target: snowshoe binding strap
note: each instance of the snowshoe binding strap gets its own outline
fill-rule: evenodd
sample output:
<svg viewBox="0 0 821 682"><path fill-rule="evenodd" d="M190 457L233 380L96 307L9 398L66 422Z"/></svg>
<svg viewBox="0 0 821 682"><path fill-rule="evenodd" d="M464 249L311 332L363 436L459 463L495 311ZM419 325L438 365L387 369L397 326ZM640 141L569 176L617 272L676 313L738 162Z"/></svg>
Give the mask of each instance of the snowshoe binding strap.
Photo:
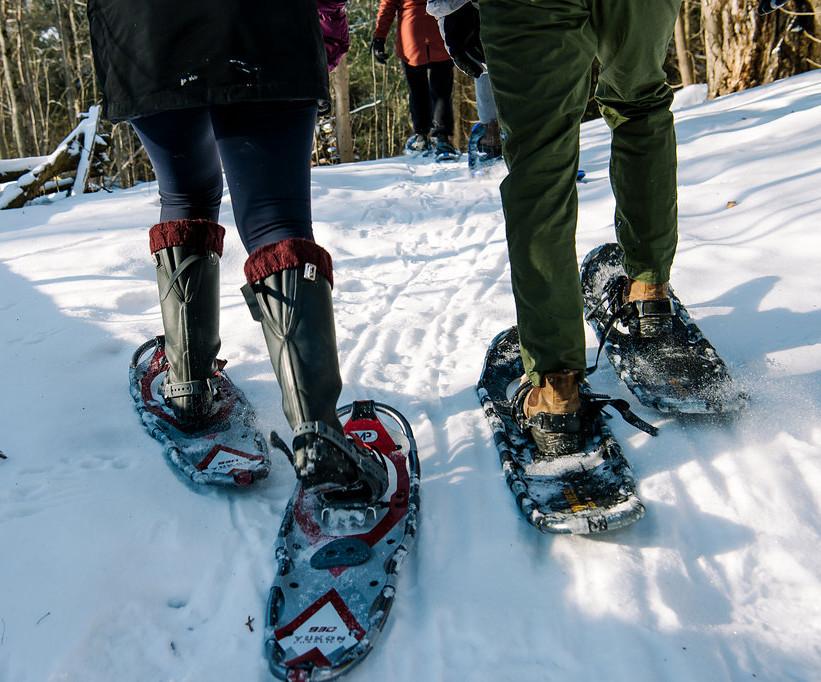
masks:
<svg viewBox="0 0 821 682"><path fill-rule="evenodd" d="M307 491L315 494L331 507L362 507L376 504L386 492L388 485L387 464L382 454L353 437L347 438L319 420L300 424L294 431L292 463L298 477Z"/></svg>
<svg viewBox="0 0 821 682"><path fill-rule="evenodd" d="M605 407L611 407L617 411L627 423L644 432L654 437L658 435L659 429L651 424L642 419L631 410L629 404L626 400L615 398L602 394L595 394L589 393L582 395L583 404L591 411L594 416L599 414Z"/></svg>
<svg viewBox="0 0 821 682"><path fill-rule="evenodd" d="M195 380L183 382L164 382L162 386L162 395L167 400L181 397L198 395L207 392L215 393L222 383L222 377L215 375L214 377L203 380Z"/></svg>
<svg viewBox="0 0 821 682"><path fill-rule="evenodd" d="M672 298L653 300L627 301L627 293L629 286L629 277L621 275L604 287L600 303L586 315L585 319L589 321L603 308L610 311L610 315L603 327L594 363L584 371L589 375L597 370L601 353L612 329L618 323L625 325L632 337L646 339L657 338L672 332L672 321L676 313Z"/></svg>

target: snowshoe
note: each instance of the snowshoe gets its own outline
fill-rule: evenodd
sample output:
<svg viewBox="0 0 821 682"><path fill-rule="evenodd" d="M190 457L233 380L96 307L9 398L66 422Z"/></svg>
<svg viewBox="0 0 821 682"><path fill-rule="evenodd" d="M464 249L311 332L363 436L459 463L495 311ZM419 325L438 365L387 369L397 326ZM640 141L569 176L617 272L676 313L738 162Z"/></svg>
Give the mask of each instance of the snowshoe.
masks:
<svg viewBox="0 0 821 682"><path fill-rule="evenodd" d="M484 173L486 169L502 160L502 147L486 145L481 142L486 130L485 125L480 122L473 127L468 140L468 167L472 175L480 175Z"/></svg>
<svg viewBox="0 0 821 682"><path fill-rule="evenodd" d="M628 525L644 516L644 507L637 494L632 473L619 445L605 422L605 408L615 408L630 423L655 436L657 430L633 414L626 402L592 393L585 381L581 383L580 438L577 452L550 456L541 451L530 431L546 426L538 415L529 419L524 417L521 402L529 386L519 384L524 371L520 355L518 330L515 326L498 335L489 347L477 389L478 396L491 428L506 481L527 521L544 533L599 533Z"/></svg>
<svg viewBox="0 0 821 682"><path fill-rule="evenodd" d="M285 512L276 549L278 572L271 590L266 620L265 641L266 654L272 674L280 680L332 680L348 671L368 655L385 625L393 602L398 572L412 547L416 533L419 503L419 461L410 425L400 413L389 406L361 400L339 410L340 419L350 416L344 426L345 431L381 453L388 463L389 483L381 498L372 505L358 508L336 507L309 491L299 481Z"/></svg>
<svg viewBox="0 0 821 682"><path fill-rule="evenodd" d="M730 414L740 411L746 405L746 396L737 390L724 362L689 315L685 307L670 288L670 300L625 303L623 291L628 281L622 265L623 252L617 244L609 243L592 250L584 259L581 269L581 278L586 318L592 324L600 343L595 365L587 370L594 371L602 349L619 375L642 404L664 412L684 414Z"/></svg>
<svg viewBox="0 0 821 682"><path fill-rule="evenodd" d="M407 139L404 152L406 155L421 156L428 156L432 150L432 146L430 141L425 134L415 134Z"/></svg>
<svg viewBox="0 0 821 682"><path fill-rule="evenodd" d="M221 485L247 485L268 475L270 465L268 451L265 439L254 426L255 415L252 407L238 387L232 383L224 370L225 362L219 361L215 384L219 385L215 396L213 412L203 426L192 430L180 423L162 395L162 387L168 366L165 354L163 336L159 336L141 345L134 354L130 366L130 389L142 422L149 434L163 445L165 455L170 463L195 483Z"/></svg>
<svg viewBox="0 0 821 682"><path fill-rule="evenodd" d="M447 138L432 138L432 145L434 157L437 162L449 161L456 160L461 157L461 152L454 147Z"/></svg>

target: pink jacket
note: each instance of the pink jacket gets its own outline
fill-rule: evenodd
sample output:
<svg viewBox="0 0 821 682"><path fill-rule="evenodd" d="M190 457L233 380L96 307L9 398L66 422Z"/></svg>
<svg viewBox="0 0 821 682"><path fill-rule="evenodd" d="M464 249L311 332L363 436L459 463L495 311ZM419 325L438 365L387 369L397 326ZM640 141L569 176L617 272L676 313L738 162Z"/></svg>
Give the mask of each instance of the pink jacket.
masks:
<svg viewBox="0 0 821 682"><path fill-rule="evenodd" d="M320 23L324 39L329 72L333 70L347 52L350 44L348 24L345 8L347 0L316 0Z"/></svg>

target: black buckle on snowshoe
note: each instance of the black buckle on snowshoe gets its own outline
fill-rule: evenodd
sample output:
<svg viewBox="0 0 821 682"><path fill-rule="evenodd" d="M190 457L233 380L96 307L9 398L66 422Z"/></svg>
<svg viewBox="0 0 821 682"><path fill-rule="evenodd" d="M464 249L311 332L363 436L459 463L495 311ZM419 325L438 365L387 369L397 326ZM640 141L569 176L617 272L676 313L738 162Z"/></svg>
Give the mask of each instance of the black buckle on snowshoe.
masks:
<svg viewBox="0 0 821 682"><path fill-rule="evenodd" d="M635 306L636 314L639 319L644 318L650 318L673 317L675 314L674 304L671 298L656 300L644 300L636 301L626 304L629 306Z"/></svg>
<svg viewBox="0 0 821 682"><path fill-rule="evenodd" d="M320 421L300 423L294 431L294 450L292 462L300 479L317 476L316 469L318 451L315 444L307 446L315 448L313 456L308 456L304 467L297 466L297 440L301 437L314 436L316 440L328 442L335 450L333 454L325 453L324 457L344 457L348 464L356 471L357 481L349 481L338 466L328 468L334 472L326 478L320 475L319 479L325 478L310 486L329 506L346 507L360 507L374 504L385 494L388 482L386 461L382 453L364 443L360 446Z"/></svg>
<svg viewBox="0 0 821 682"><path fill-rule="evenodd" d="M579 412L564 414L554 414L542 412L526 420L528 426L537 428L543 431L554 433L574 433L581 432L582 428L582 420Z"/></svg>

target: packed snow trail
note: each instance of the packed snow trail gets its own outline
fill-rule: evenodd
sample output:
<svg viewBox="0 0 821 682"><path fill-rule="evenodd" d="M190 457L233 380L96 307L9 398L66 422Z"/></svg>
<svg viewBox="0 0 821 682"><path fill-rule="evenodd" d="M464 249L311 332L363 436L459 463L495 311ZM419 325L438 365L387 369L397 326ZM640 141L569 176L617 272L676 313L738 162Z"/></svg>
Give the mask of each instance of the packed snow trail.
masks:
<svg viewBox="0 0 821 682"><path fill-rule="evenodd" d="M595 538L543 536L521 519L504 481L474 389L489 340L515 322L498 185L505 170L470 179L464 162L445 164L401 158L316 169L313 174L315 233L334 258L336 326L345 388L340 403L366 397L394 404L412 423L422 462L422 512L416 550L404 568L390 622L374 653L346 679L357 681L606 679L611 681L814 680L821 676L821 316L817 269L821 204L821 74L815 72L678 111L680 244L671 283L753 401L740 419L724 424L676 421L639 406L606 363L590 378L593 389L627 399L641 416L662 428L655 440L613 419L611 424L639 481L647 516L623 531ZM155 183L126 190L71 198L0 213L0 345L4 358L0 458L0 682L238 680L261 682L270 679L262 651L263 610L275 569L272 549L294 478L284 455L274 454L270 479L247 491L193 489L174 473L139 423L128 389L128 362L135 347L162 329L146 232L159 216ZM244 258L227 197L221 220L228 227L222 269L222 353L232 378L256 407L262 428L288 433L265 344L239 293ZM578 254L613 239L613 202L608 181L609 130L601 120L583 125Z"/></svg>

